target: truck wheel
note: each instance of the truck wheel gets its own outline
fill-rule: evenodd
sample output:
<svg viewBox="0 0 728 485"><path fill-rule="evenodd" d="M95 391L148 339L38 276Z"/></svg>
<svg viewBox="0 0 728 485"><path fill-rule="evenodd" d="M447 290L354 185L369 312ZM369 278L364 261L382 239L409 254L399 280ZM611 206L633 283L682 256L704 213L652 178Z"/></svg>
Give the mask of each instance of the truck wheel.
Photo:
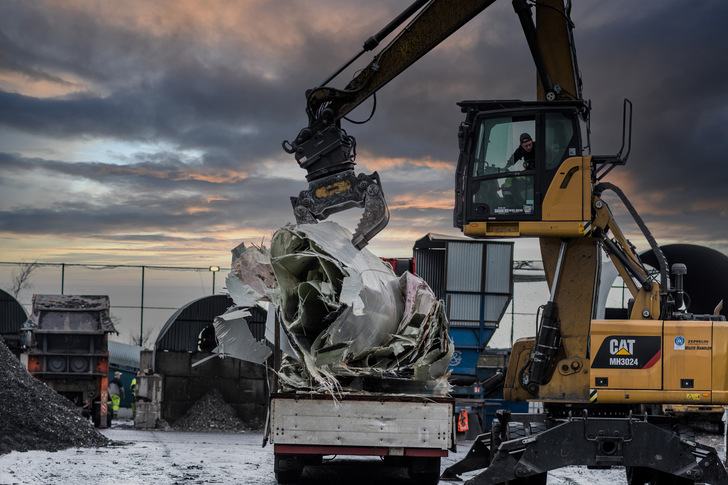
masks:
<svg viewBox="0 0 728 485"><path fill-rule="evenodd" d="M100 410L99 406L98 406L94 404L92 410L92 420L94 427L98 428L99 427L101 423Z"/></svg>
<svg viewBox="0 0 728 485"><path fill-rule="evenodd" d="M302 460L298 456L289 454L274 454L274 471L276 479L279 484L289 484L299 482L302 473L304 465Z"/></svg>
<svg viewBox="0 0 728 485"><path fill-rule="evenodd" d="M507 440L519 438L524 438L529 435L537 434L546 430L546 426L541 423L530 423L530 428L526 428L523 422L508 422ZM539 474L507 481L503 484L497 485L546 485L547 481L547 472ZM492 423L491 437L492 441L491 452L491 461L502 441L500 436L502 425L498 419L494 419Z"/></svg>
<svg viewBox="0 0 728 485"><path fill-rule="evenodd" d="M494 418L492 422L491 435L491 444L490 453L491 451L490 461L492 462L496 452L502 441L500 434L501 434L502 426L500 422L497 418ZM522 422L509 422L506 436L506 440L509 440L517 438L526 438L526 430Z"/></svg>
<svg viewBox="0 0 728 485"><path fill-rule="evenodd" d="M408 474L413 483L420 485L436 485L439 483L440 475L441 457L411 457L408 468Z"/></svg>

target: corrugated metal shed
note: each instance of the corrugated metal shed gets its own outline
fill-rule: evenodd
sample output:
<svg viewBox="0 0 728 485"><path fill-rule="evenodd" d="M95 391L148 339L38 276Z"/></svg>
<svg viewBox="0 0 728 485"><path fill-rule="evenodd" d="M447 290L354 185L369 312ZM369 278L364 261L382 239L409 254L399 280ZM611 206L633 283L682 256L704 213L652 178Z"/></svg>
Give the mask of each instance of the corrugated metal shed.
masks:
<svg viewBox="0 0 728 485"><path fill-rule="evenodd" d="M112 341L108 341L109 359L112 366L123 367L133 369L138 369L140 366L140 353L143 347Z"/></svg>
<svg viewBox="0 0 728 485"><path fill-rule="evenodd" d="M439 298L444 300L446 314L450 323L449 333L454 343L455 349L449 368L453 376L465 376L470 383L476 374L481 353L489 343L512 297L513 283L512 271L513 259L513 242L475 240L461 237L439 235L431 233L416 241L413 250L417 275L424 279Z"/></svg>
<svg viewBox="0 0 728 485"><path fill-rule="evenodd" d="M27 313L23 306L10 294L0 289L0 334L5 335L17 335L21 327L28 317Z"/></svg>
<svg viewBox="0 0 728 485"><path fill-rule="evenodd" d="M415 242L413 250L417 274L425 280L435 293L437 297L445 300L447 314L452 328L496 328L512 297L513 279L512 275L513 255L513 242L480 241L461 237L441 235L430 233ZM481 338L485 346L493 331L484 334Z"/></svg>
<svg viewBox="0 0 728 485"><path fill-rule="evenodd" d="M202 331L213 323L214 318L224 313L229 307L233 306L233 302L227 295L219 294L201 298L193 301L178 310L168 320L160 331L154 346L154 351L182 351L193 352L198 350L198 339ZM250 329L254 337L259 340L264 338L265 330L266 312L256 307L249 309L252 315L248 321Z"/></svg>

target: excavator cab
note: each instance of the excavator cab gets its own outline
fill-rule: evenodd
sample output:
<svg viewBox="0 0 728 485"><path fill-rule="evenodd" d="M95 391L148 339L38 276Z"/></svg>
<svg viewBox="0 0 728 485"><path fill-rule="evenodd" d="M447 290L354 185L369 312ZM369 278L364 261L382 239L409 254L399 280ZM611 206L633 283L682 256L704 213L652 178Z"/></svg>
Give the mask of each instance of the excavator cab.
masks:
<svg viewBox="0 0 728 485"><path fill-rule="evenodd" d="M458 104L466 115L466 120L460 125L459 136L460 153L456 175L456 198L454 224L470 236L535 236L554 235L553 230L555 224L569 233L558 236L583 235L583 222L590 220L590 214L584 212L590 205L583 202L591 197L591 179L589 161L582 158L582 146L580 120L585 118L588 111L585 102L464 101ZM533 141L532 152L525 152L519 143L525 135Z"/></svg>

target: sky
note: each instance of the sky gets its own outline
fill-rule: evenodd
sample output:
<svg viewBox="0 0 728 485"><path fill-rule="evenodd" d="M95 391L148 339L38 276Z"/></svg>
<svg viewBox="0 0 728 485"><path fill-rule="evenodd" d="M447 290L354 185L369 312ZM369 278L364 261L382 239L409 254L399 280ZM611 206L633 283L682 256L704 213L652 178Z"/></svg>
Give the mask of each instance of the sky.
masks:
<svg viewBox="0 0 728 485"><path fill-rule="evenodd" d="M294 220L289 198L306 188L305 173L280 146L307 124L303 95L356 53L365 39L377 32L410 3L405 0L371 0L365 6L354 0L261 1L225 0L132 1L0 0L0 261L199 267L230 266L230 250L241 243L263 245L277 229ZM614 154L621 144L623 98L634 104L632 151L628 162L605 178L623 189L660 243L697 243L728 253L728 195L724 155L728 121L728 37L728 2L651 2L582 0L573 3L572 20L585 97L592 102L592 146L595 154ZM459 234L452 224L454 169L458 154L457 131L462 115L455 103L464 99L534 99L536 72L510 1L498 1L379 92L373 120L363 125L343 124L357 139L357 172L379 171L392 217L388 226L368 246L379 256L409 256L414 241L428 233ZM538 259L535 242L518 241L516 259ZM365 120L373 106L369 100L350 114L353 119ZM359 216L351 211L333 219L353 229ZM629 221L623 227L639 248L642 243ZM342 88L353 75L349 70L331 84ZM373 56L367 53L354 68L364 67Z"/></svg>

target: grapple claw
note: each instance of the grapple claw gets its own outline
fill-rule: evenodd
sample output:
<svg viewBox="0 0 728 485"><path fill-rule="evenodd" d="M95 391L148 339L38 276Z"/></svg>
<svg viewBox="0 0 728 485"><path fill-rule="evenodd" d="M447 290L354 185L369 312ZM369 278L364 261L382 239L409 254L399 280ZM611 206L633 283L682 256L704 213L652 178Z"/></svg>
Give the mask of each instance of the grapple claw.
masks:
<svg viewBox="0 0 728 485"><path fill-rule="evenodd" d="M357 249L363 249L373 237L386 227L389 220L389 213L382 190L378 174L375 172L370 175L363 174L355 175L353 170L346 170L310 182L308 190L301 191L298 197L291 197L297 224L314 223L327 218L331 214L355 207L364 208L364 212L352 238L352 242Z"/></svg>

